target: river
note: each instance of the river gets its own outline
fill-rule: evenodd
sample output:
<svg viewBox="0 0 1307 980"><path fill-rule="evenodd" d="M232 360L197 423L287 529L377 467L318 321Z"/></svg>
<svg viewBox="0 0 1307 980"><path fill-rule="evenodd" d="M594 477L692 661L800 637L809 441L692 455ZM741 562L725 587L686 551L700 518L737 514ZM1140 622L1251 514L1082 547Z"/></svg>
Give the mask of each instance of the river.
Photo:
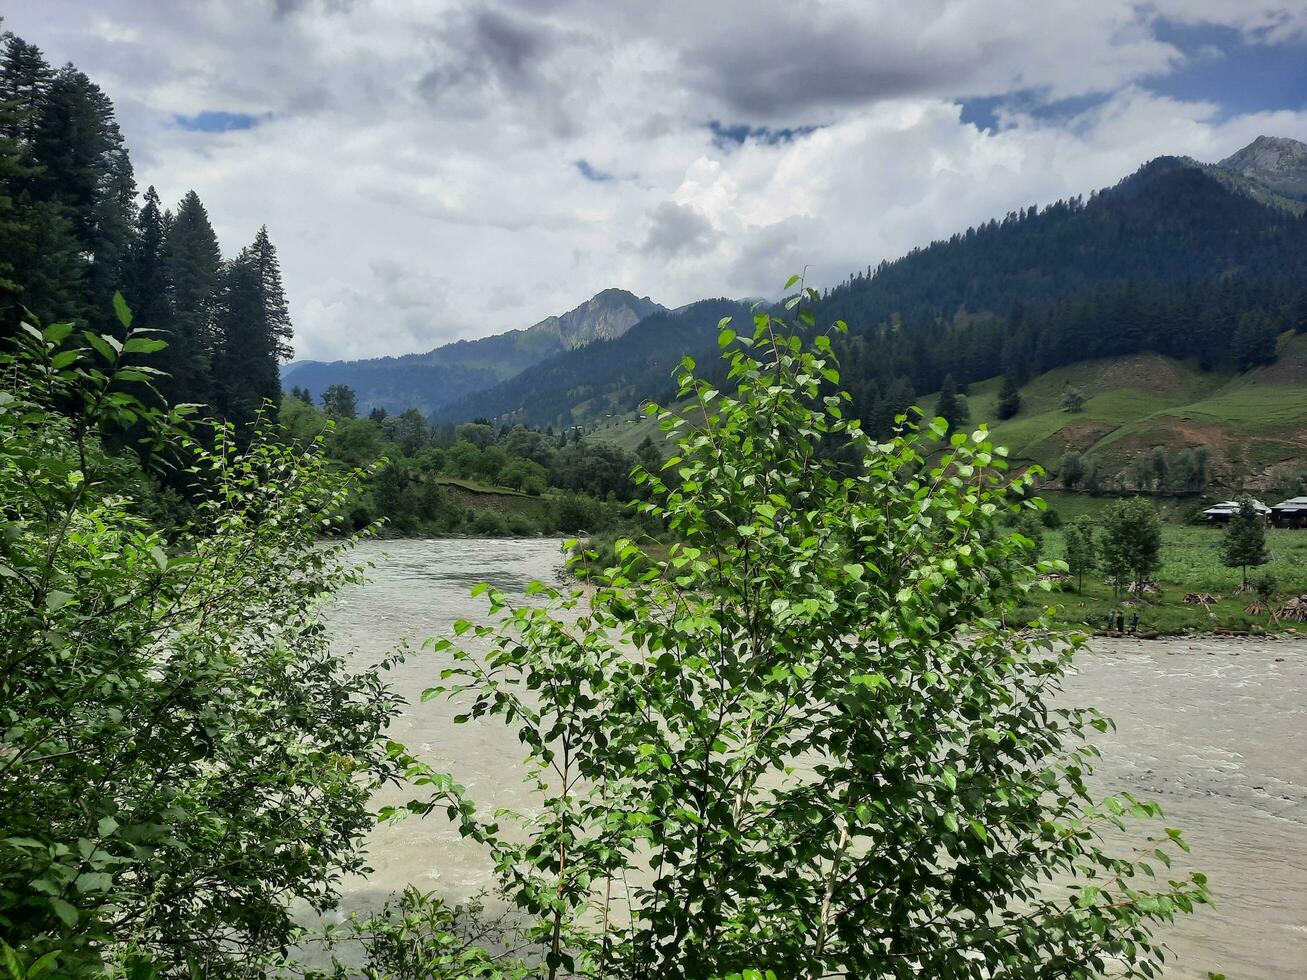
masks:
<svg viewBox="0 0 1307 980"><path fill-rule="evenodd" d="M1117 731L1098 740L1104 754L1095 777L1100 792L1126 790L1160 802L1166 825L1181 827L1193 849L1193 864L1208 875L1216 904L1184 918L1164 933L1175 954L1164 975L1168 978L1205 978L1212 972L1253 980L1307 977L1307 641L1193 638L1164 641L1097 641L1067 688L1075 703L1096 705L1116 720ZM423 638L447 631L456 619L478 617L486 605L467 596L474 583L485 580L507 591L522 591L531 580L557 581L563 565L557 540L456 540L366 542L359 557L376 563L368 583L345 591L329 614L334 640L355 664L373 663L408 637L416 650L390 677L410 703L393 727L393 734L434 766L453 772L480 805L529 807L532 799L521 789L521 749L514 736L497 722L452 725L453 709L442 700L420 704L420 691L438 682L442 657L415 648ZM373 875L348 883L345 909L368 907L408 883L461 900L488 884L485 857L438 816L377 828L368 847ZM390 801L409 798L391 791Z"/></svg>

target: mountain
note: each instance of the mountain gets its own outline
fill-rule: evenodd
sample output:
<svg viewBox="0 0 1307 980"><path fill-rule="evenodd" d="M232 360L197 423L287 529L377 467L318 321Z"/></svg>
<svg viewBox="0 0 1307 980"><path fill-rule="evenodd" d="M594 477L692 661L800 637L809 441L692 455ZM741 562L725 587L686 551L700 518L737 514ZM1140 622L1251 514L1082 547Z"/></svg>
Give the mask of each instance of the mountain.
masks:
<svg viewBox="0 0 1307 980"><path fill-rule="evenodd" d="M475 340L454 342L424 353L351 361L298 361L285 366L282 375L283 387L305 387L316 397L332 384L346 384L355 390L361 411L379 407L393 413L416 407L426 415L463 396L491 386L539 362L561 352L579 349L594 341L619 337L642 319L665 309L647 297L638 297L625 290L609 288L564 314L548 317L529 327Z"/></svg>
<svg viewBox="0 0 1307 980"><path fill-rule="evenodd" d="M975 387L974 422L990 417L1002 374L1030 387L1029 403L1012 432L1014 446L1049 464L1065 446L1093 450L1098 439L1111 439L1104 465L1121 465L1120 453L1210 445L1224 472L1234 477L1248 468L1236 460L1240 447L1252 446L1259 466L1302 460L1307 451L1298 434L1307 423L1307 401L1296 395L1307 322L1307 220L1282 205L1286 198L1249 176L1182 158L1162 156L1108 189L1041 208L1024 208L860 273L823 295L814 312L820 325L846 319L851 333L837 341L843 383L853 395L853 410L880 434L912 400L929 410L945 375ZM673 397L672 376L682 353L698 359L701 370L714 371L718 318L727 314L747 324L750 312L742 302L710 301L687 308L684 315L656 314L616 339L553 355L502 383L451 402L438 415L448 423L479 416L556 426L583 425L629 450L657 427L634 420L640 401ZM1091 406L1085 417L1059 413L1060 392L1067 384L1084 387ZM1164 400L1150 383L1149 369L1189 378ZM1163 408L1176 417L1146 425L1144 420ZM1261 420L1256 391L1272 397ZM1184 425L1191 407L1205 426Z"/></svg>
<svg viewBox="0 0 1307 980"><path fill-rule="evenodd" d="M1256 138L1253 142L1220 162L1219 167L1255 181L1280 194L1300 200L1307 200L1307 145L1295 139L1262 135Z"/></svg>
<svg viewBox="0 0 1307 980"><path fill-rule="evenodd" d="M684 354L697 355L716 347L717 325L722 317L748 318L751 307L739 301L710 298L672 311L659 310L612 340L600 340L577 349L559 353L494 386L450 402L436 414L437 421L456 422L479 417L561 428L634 412L648 398L669 399L675 395L671 375Z"/></svg>

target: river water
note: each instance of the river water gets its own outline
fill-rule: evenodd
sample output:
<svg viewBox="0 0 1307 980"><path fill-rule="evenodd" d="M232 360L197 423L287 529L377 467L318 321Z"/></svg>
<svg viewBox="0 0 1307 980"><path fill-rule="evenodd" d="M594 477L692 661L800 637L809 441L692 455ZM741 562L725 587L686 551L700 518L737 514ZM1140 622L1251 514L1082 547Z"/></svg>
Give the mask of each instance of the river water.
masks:
<svg viewBox="0 0 1307 980"><path fill-rule="evenodd" d="M1117 731L1098 740L1104 754L1096 775L1099 792L1129 791L1161 803L1167 826L1180 826L1193 849L1193 865L1207 873L1216 903L1165 931L1175 955L1164 975L1169 978L1206 978L1209 971L1235 978L1307 978L1307 641L1194 638L1165 641L1097 641L1067 688L1072 702L1097 706L1116 720ZM455 540L367 542L359 557L375 562L368 584L345 591L329 614L335 643L358 665L375 662L406 638L414 643L448 630L455 619L479 617L485 600L468 598L470 588L483 579L504 590L521 592L532 579L557 582L563 566L557 540ZM480 806L531 807L532 799L521 787L522 751L514 736L496 721L453 726L454 709L440 698L422 705L419 692L438 682L444 656L415 650L390 678L410 703L391 732L433 766L454 773ZM487 861L438 815L377 828L368 847L374 875L348 883L345 909L369 907L409 883L462 900L488 884ZM388 790L381 802L406 800L411 794Z"/></svg>

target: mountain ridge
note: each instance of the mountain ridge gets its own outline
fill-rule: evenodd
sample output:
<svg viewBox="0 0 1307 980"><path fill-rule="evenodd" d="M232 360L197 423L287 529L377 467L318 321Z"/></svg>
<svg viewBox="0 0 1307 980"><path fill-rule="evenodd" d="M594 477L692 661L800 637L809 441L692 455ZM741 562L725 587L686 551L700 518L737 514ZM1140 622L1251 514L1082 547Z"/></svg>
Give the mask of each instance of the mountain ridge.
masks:
<svg viewBox="0 0 1307 980"><path fill-rule="evenodd" d="M478 339L455 341L424 352L385 357L334 361L302 360L283 366L282 386L305 387L315 396L334 384L346 384L355 390L359 407L365 411L378 407L392 413L416 407L426 415L467 393L489 387L554 354L579 348L594 341L618 337L647 316L666 309L651 299L616 287L603 290L565 313L544 318L529 327L502 332Z"/></svg>

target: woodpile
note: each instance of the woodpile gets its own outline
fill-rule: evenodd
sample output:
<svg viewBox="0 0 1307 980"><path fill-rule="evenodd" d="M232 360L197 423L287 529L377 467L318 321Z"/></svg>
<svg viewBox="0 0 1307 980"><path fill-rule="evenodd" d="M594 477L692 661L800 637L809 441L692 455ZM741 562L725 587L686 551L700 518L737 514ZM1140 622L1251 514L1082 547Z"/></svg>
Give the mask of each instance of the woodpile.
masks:
<svg viewBox="0 0 1307 980"><path fill-rule="evenodd" d="M1288 599L1273 616L1277 621L1284 620L1295 622L1307 622L1307 593Z"/></svg>
<svg viewBox="0 0 1307 980"><path fill-rule="evenodd" d="M1218 596L1208 593L1187 593L1182 601L1187 604L1198 604L1207 607L1218 601Z"/></svg>

